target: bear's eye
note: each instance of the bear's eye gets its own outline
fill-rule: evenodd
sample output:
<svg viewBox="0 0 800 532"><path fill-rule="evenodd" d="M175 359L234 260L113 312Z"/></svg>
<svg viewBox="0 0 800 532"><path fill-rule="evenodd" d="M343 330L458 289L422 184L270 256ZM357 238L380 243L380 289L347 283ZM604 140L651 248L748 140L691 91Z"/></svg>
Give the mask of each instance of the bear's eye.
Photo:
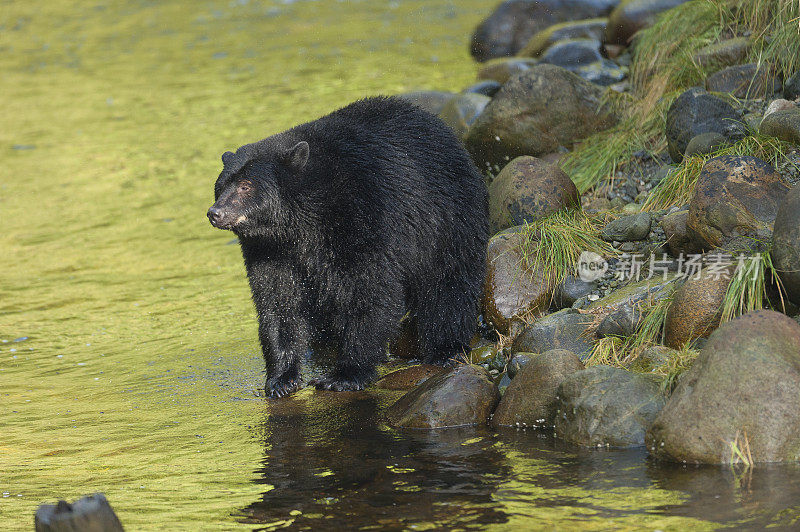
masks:
<svg viewBox="0 0 800 532"><path fill-rule="evenodd" d="M237 191L241 193L247 193L251 191L252 187L251 183L242 181L238 184Z"/></svg>

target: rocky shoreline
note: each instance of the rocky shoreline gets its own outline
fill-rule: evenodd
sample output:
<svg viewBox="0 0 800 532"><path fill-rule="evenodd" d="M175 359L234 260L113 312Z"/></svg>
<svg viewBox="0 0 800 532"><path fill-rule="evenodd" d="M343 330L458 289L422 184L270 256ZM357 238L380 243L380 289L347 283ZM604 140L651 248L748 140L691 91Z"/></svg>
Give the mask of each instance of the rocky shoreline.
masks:
<svg viewBox="0 0 800 532"><path fill-rule="evenodd" d="M390 422L400 427L433 428L471 424L554 429L558 438L583 446L646 447L655 459L696 464L800 461L800 188L796 187L800 173L800 61L771 59L800 48L800 34L793 36L784 25L800 7L766 1L774 18L756 34L747 2L722 14L721 23L709 19L708 2L672 0L578 0L574 2L510 0L499 5L476 29L470 49L479 63L476 84L456 93L418 91L403 96L440 116L453 128L488 179L492 229L482 325L464 364L443 373L431 368L412 368L383 378L381 386L414 388L389 410ZM705 24L681 53L691 59L681 67L656 64L658 43L672 50L687 18ZM389 351L413 359L413 342L405 338Z"/></svg>

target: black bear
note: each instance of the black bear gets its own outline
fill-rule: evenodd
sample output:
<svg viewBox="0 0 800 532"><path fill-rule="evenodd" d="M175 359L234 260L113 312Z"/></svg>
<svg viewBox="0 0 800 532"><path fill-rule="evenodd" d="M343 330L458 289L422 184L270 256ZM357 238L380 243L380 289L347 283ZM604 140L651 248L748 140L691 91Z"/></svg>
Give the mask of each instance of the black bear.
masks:
<svg viewBox="0 0 800 532"><path fill-rule="evenodd" d="M456 137L440 119L401 99L390 97L376 97L360 100L321 118L222 155L223 169L215 184L215 201L207 216L215 227L232 231L238 236L259 321L259 336L267 366L266 394L281 397L300 386L300 361L313 341L329 343L339 351L335 367L314 385L327 390L361 390L376 374L375 365L385 359L388 343L398 335L400 321L407 314L415 329L422 358L428 363L445 364L467 349L476 324L485 272L486 248L489 235L487 192L483 178Z"/></svg>

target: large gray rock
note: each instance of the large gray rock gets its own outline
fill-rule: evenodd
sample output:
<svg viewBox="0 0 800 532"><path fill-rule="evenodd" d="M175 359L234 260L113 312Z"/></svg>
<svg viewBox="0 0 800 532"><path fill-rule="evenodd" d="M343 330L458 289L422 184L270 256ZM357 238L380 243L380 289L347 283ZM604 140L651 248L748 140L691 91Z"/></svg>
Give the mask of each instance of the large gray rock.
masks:
<svg viewBox="0 0 800 532"><path fill-rule="evenodd" d="M706 79L705 86L708 91L716 92L729 93L739 99L756 98L763 98L781 91L781 83L770 71L766 66L750 63L748 64L730 66L712 74Z"/></svg>
<svg viewBox="0 0 800 532"><path fill-rule="evenodd" d="M739 237L752 238L759 241L769 241L778 208L788 191L788 187L771 165L755 157L730 155L715 157L706 161L698 179L690 205L687 226L689 236L698 247L711 249L722 246Z"/></svg>
<svg viewBox="0 0 800 532"><path fill-rule="evenodd" d="M517 374L511 382L492 417L492 425L497 426L512 426L535 427L552 426L554 422L556 393L559 386L567 376L584 369L584 365L576 355L569 351L559 349L545 352L535 357L527 364L520 368Z"/></svg>
<svg viewBox="0 0 800 532"><path fill-rule="evenodd" d="M778 270L780 279L790 298L795 304L800 304L800 188L795 186L787 195L778 210L774 225L773 244L771 254L775 266Z"/></svg>
<svg viewBox="0 0 800 532"><path fill-rule="evenodd" d="M448 101L439 114L440 118L449 126L450 126L459 138L463 137L470 126L491 100L491 98L480 94L470 93L464 93Z"/></svg>
<svg viewBox="0 0 800 532"><path fill-rule="evenodd" d="M556 152L562 146L570 147L577 141L614 124L616 119L609 107L602 105L603 90L566 70L552 65L537 65L530 70L510 79L494 97L470 128L464 142L481 170L489 169L497 172L511 159L524 155L536 156Z"/></svg>
<svg viewBox="0 0 800 532"><path fill-rule="evenodd" d="M469 365L460 365L448 372L431 377L418 387L403 396L386 411L391 424L397 427L427 429L482 424L487 422L499 399L499 393L486 370L477 366Z"/></svg>
<svg viewBox="0 0 800 532"><path fill-rule="evenodd" d="M598 41L602 38L607 22L607 18L595 18L586 20L570 21L553 25L539 32L531 38L525 46L517 55L524 57L538 57L557 42L569 39L592 39Z"/></svg>
<svg viewBox="0 0 800 532"><path fill-rule="evenodd" d="M612 44L628 45L635 34L640 30L652 25L659 14L682 3L687 0L624 0L610 13L605 35L604 42Z"/></svg>
<svg viewBox="0 0 800 532"><path fill-rule="evenodd" d="M524 156L514 159L506 165L489 186L489 214L492 232L496 232L509 227L535 221L563 209L580 205L579 194L574 184L558 165L547 163L534 157Z"/></svg>
<svg viewBox="0 0 800 532"><path fill-rule="evenodd" d="M753 462L800 461L800 333L800 325L784 315L771 311L756 311L724 325L714 332L689 371L683 376L668 402L648 432L647 447L654 456L670 461L713 464L739 461L733 447L750 454Z"/></svg>
<svg viewBox="0 0 800 532"><path fill-rule="evenodd" d="M718 133L730 140L736 140L744 136L744 127L740 121L741 119L732 106L724 100L708 93L700 88L691 88L680 95L671 105L667 113L666 122L666 132L669 154L674 161L680 162L691 139L703 133L714 132Z"/></svg>
<svg viewBox="0 0 800 532"><path fill-rule="evenodd" d="M470 50L475 60L484 61L493 58L513 55L523 48L536 33L556 23L572 20L587 19L605 16L616 6L619 0L507 0L499 5L492 14L480 23L472 36Z"/></svg>
<svg viewBox="0 0 800 532"><path fill-rule="evenodd" d="M565 349L577 354L582 360L589 356L594 343L593 317L570 309L565 309L540 318L530 325L526 326L513 342L512 351L517 352L543 353L555 349Z"/></svg>
<svg viewBox="0 0 800 532"><path fill-rule="evenodd" d="M759 130L762 134L776 137L785 141L800 145L800 108L795 108L776 111L765 116L760 125Z"/></svg>
<svg viewBox="0 0 800 532"><path fill-rule="evenodd" d="M651 217L649 213L640 213L634 215L626 216L619 218L608 223L602 230L601 237L607 241L636 241L646 239L650 232L651 226Z"/></svg>
<svg viewBox="0 0 800 532"><path fill-rule="evenodd" d="M557 436L578 445L591 446L634 447L644 445L646 432L665 404L658 382L646 376L607 366L599 365L568 375L557 390L555 429Z"/></svg>

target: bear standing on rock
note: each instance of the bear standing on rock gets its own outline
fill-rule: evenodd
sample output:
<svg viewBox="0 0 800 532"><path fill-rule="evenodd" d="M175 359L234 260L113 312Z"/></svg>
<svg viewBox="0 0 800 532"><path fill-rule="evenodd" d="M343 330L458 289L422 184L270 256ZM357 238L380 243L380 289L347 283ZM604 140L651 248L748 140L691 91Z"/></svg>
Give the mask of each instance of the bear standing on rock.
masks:
<svg viewBox="0 0 800 532"><path fill-rule="evenodd" d="M326 116L222 155L224 167L215 185L215 203L207 213L212 225L238 235L259 321L259 336L267 366L266 394L281 397L300 387L300 359L315 340L334 345L339 353L335 367L314 385L329 390L361 390L376 374L375 365L385 359L388 343L398 336L400 320L407 314L414 325L423 361L443 365L466 351L475 329L485 272L486 248L489 235L487 192L483 178L453 133L438 118L399 98L377 97L360 100Z"/></svg>

